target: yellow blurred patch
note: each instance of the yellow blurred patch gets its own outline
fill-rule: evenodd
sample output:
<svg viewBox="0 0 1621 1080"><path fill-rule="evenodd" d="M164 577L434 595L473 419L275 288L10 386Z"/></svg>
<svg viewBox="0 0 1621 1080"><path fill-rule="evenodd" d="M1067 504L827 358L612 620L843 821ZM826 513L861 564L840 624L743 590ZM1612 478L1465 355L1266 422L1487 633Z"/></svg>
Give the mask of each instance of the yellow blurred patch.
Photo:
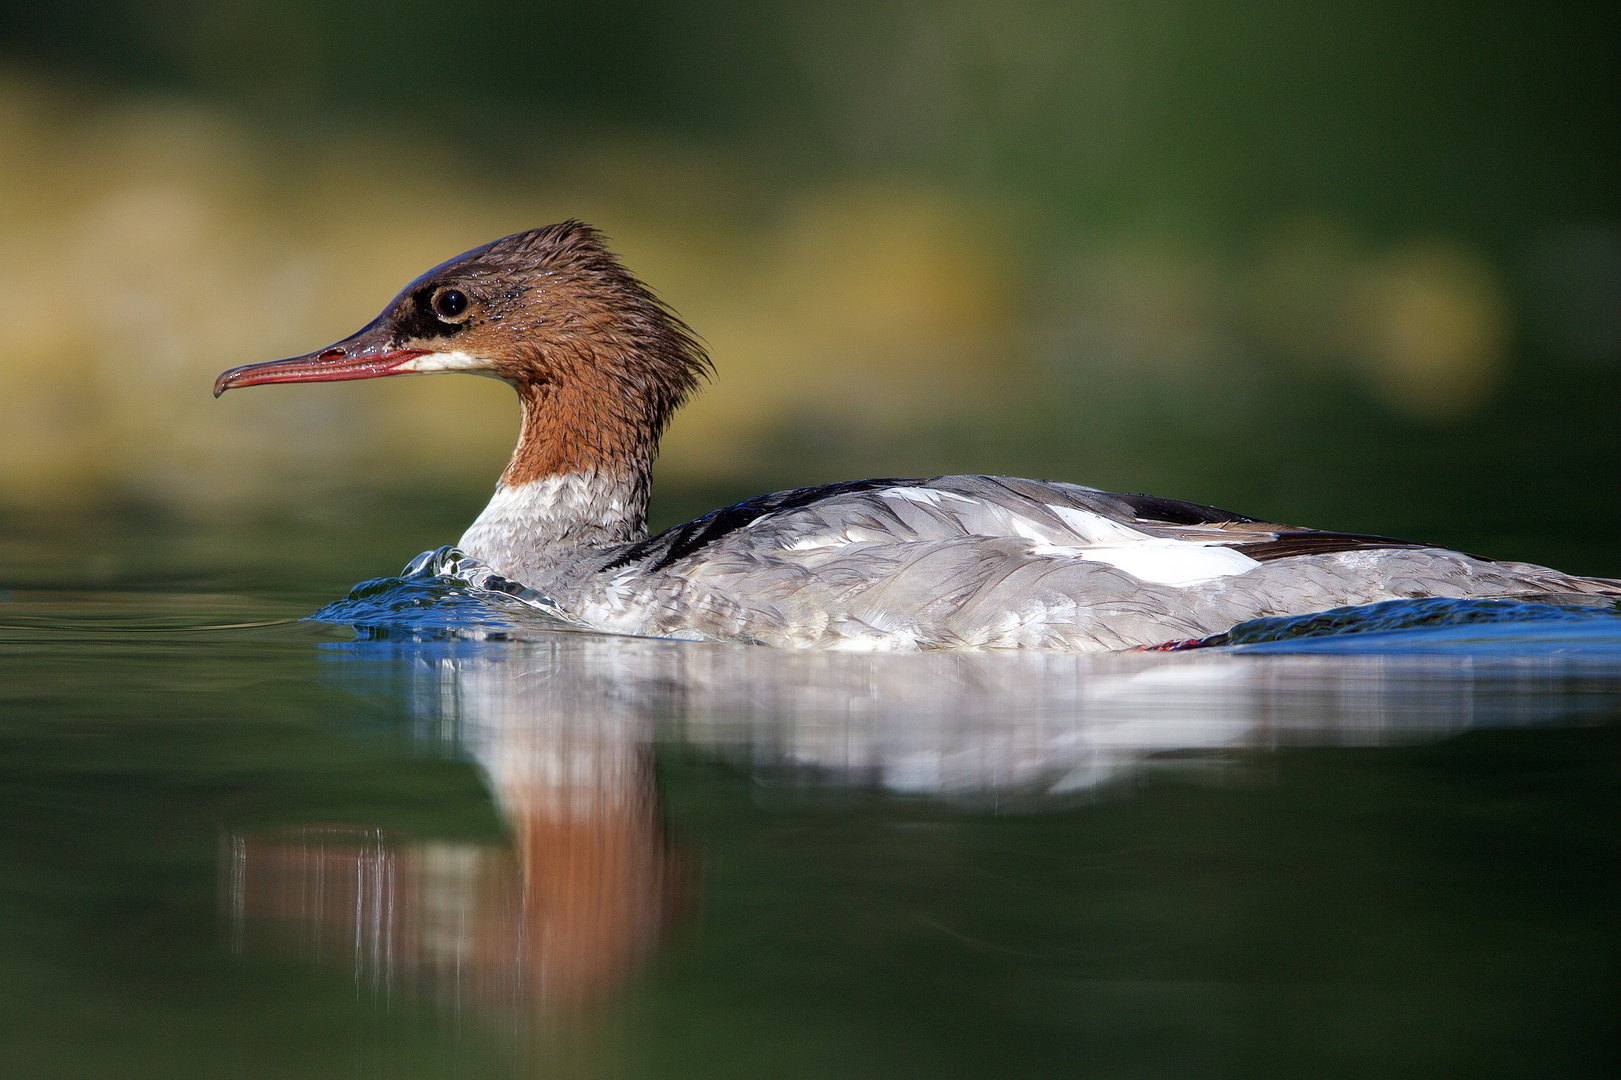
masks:
<svg viewBox="0 0 1621 1080"><path fill-rule="evenodd" d="M1351 300L1351 341L1359 367L1380 399L1395 411L1420 420L1447 420L1468 415L1490 398L1505 370L1509 337L1506 297L1488 262L1462 245L1433 241L1406 245L1366 264Z"/></svg>

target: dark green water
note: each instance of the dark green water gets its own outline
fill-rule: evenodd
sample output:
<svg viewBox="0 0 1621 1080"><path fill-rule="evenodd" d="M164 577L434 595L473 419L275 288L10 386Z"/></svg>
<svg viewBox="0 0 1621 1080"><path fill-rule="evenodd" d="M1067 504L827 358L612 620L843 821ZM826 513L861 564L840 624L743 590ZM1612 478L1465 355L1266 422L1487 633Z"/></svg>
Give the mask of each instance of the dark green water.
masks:
<svg viewBox="0 0 1621 1080"><path fill-rule="evenodd" d="M307 593L167 583L105 591L9 589L0 601L0 1018L8 1077L802 1076L807 1077L1608 1076L1617 1058L1621 994L1621 638L1553 623L1315 653L1228 650L1140 657L846 657L543 633L527 641L353 641L351 632L293 620L315 607Z"/></svg>

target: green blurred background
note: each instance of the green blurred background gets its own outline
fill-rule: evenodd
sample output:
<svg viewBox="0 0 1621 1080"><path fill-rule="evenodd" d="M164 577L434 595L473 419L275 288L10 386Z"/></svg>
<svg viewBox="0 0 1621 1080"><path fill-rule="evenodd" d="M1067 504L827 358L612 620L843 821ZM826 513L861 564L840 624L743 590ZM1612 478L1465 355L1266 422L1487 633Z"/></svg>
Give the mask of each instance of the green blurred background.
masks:
<svg viewBox="0 0 1621 1080"><path fill-rule="evenodd" d="M407 379L209 395L222 368L307 351L356 329L422 269L492 237L567 217L585 218L709 341L719 376L669 433L656 484L655 525L772 487L873 475L1000 471L1172 495L1304 525L1403 535L1584 572L1621 575L1621 155L1620 16L1615 4L983 3L487 2L331 5L310 0L60 0L47 6L4 0L0 18L0 563L12 577L125 582L228 565L337 588L455 537L486 498L517 430L511 391L487 379Z"/></svg>

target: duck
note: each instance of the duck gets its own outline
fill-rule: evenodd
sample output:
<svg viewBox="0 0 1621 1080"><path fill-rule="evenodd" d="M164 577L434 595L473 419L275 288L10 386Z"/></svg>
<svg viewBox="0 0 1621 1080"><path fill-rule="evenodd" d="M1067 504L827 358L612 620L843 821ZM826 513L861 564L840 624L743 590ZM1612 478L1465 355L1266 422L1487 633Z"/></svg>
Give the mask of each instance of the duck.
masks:
<svg viewBox="0 0 1621 1080"><path fill-rule="evenodd" d="M613 255L599 230L573 220L500 238L444 262L412 281L374 320L347 338L304 356L231 368L217 377L214 394L241 387L461 372L499 379L514 387L521 404L521 433L492 497L456 544L465 562L485 569L484 585L539 600L580 628L616 634L854 651L1020 648L1099 652L1206 639L1247 621L1402 599L1548 597L1598 604L1621 595L1621 580L1586 577L1386 537L1298 528L1173 498L1108 492L1072 483L977 474L854 480L760 495L648 536L647 517L651 469L669 420L713 372L701 338Z"/></svg>

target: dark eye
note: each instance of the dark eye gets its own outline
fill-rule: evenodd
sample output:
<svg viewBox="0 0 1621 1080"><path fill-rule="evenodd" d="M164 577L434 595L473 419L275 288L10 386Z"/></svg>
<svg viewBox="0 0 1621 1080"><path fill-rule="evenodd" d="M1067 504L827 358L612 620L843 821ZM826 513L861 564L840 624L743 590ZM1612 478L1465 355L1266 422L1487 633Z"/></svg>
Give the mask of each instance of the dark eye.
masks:
<svg viewBox="0 0 1621 1080"><path fill-rule="evenodd" d="M448 322L459 321L467 311L469 304L468 296L458 288L446 287L438 290L432 298L431 305L436 315L441 319Z"/></svg>

